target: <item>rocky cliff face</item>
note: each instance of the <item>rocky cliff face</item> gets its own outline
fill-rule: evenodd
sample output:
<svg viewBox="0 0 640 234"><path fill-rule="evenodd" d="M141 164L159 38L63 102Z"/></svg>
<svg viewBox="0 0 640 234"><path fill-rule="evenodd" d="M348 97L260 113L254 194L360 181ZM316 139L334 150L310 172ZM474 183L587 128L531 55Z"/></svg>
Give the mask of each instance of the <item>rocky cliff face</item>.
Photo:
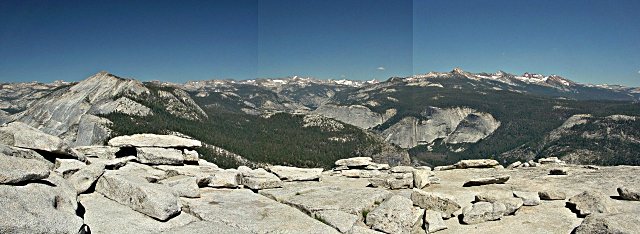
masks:
<svg viewBox="0 0 640 234"><path fill-rule="evenodd" d="M139 95L149 91L139 81L123 79L104 72L100 72L72 86L67 90L61 90L35 102L25 111L20 114L19 121L26 123L54 136L59 136L69 143L76 145L88 145L102 143L109 136L101 125L108 121L93 115L114 110L116 106L121 106L122 100L112 104L106 104L114 101L115 97L122 96L126 94ZM129 109L129 111L138 112L138 110ZM82 134L79 138L78 131ZM127 108L135 107L131 105ZM141 112L145 112L143 107ZM105 107L104 111L101 107Z"/></svg>
<svg viewBox="0 0 640 234"><path fill-rule="evenodd" d="M384 122L383 116L370 110L370 109L365 106L360 105L342 106L335 105L329 104L325 104L316 109L313 113L325 116L331 118L359 127L363 129L369 129L381 124Z"/></svg>
<svg viewBox="0 0 640 234"><path fill-rule="evenodd" d="M411 148L421 144L428 145L439 139L443 140L446 144L474 143L485 138L491 134L500 126L500 122L494 118L491 114L478 112L472 109L463 107L449 108L444 108L428 107L424 114L424 119L419 119L415 117L406 117L382 132L383 137L388 141L404 148Z"/></svg>

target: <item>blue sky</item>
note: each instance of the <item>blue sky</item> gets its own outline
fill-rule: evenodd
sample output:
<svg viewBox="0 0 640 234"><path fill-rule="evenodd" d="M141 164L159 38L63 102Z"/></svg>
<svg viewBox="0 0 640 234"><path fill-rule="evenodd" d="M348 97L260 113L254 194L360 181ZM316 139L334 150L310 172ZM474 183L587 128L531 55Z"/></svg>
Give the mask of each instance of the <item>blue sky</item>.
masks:
<svg viewBox="0 0 640 234"><path fill-rule="evenodd" d="M320 78L377 79L436 71L448 71L457 65L472 72L493 72L499 69L514 73L533 72L561 75L573 80L586 83L615 83L640 87L640 0L594 1L441 0L226 0L204 1L59 1L0 0L0 82L30 81L79 80L101 70L107 70L117 75L145 80L185 81L222 78L249 79L257 77L280 77L292 75L306 75Z"/></svg>

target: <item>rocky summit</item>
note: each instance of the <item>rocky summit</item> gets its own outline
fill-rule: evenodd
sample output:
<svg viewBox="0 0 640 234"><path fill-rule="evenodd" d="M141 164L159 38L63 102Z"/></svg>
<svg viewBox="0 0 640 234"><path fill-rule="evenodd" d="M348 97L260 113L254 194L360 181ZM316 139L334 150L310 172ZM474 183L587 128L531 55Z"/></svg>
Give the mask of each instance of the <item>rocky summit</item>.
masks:
<svg viewBox="0 0 640 234"><path fill-rule="evenodd" d="M118 137L109 141L109 146L85 146L68 149L57 137L27 127L25 131L12 131L16 124L0 129L5 135L4 139L24 139L25 135L47 135L47 141L56 143L55 148L35 142L2 141L0 159L0 233L396 233L507 233L515 231L530 233L637 233L640 209L638 194L640 166L590 167L568 164L554 158L539 159L535 167L514 166L507 169L494 160L463 160L442 170L432 171L430 167L392 166L377 163L370 157L357 157L337 160L333 169L311 168L272 165L265 168L251 168L243 166L233 169L224 169L199 158L198 150L202 143L184 136L145 134ZM548 171L560 169L565 172L561 177Z"/></svg>

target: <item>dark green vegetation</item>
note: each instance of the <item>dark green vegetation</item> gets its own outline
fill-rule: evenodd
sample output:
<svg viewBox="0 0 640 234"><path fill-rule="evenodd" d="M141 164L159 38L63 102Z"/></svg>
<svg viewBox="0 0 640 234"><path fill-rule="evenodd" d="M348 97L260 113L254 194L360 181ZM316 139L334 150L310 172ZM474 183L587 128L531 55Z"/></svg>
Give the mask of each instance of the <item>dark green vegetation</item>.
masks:
<svg viewBox="0 0 640 234"><path fill-rule="evenodd" d="M114 135L125 135L139 133L164 133L175 131L191 136L208 144L217 146L244 157L252 162L289 165L304 167L321 167L330 168L337 159L355 156L367 149L374 148L381 143L356 127L345 125L344 129L337 131L326 131L318 127L303 128L303 117L284 113L277 113L268 118L250 115L233 111L233 102L219 100L217 95L212 95L206 98L195 98L196 102L207 112L208 118L201 121L179 118L167 112L164 104L157 97L157 92L160 88L147 84L152 91L150 97L130 97L151 108L155 115L146 117L136 117L115 113L105 116L113 122ZM219 154L209 148L204 147L199 150L202 157L223 167L238 167L237 161ZM340 142L329 140L330 137L349 138L348 142ZM172 88L161 88L169 92Z"/></svg>
<svg viewBox="0 0 640 234"><path fill-rule="evenodd" d="M632 143L614 139L585 139L578 134L567 136L559 141L547 144L544 140L548 133L561 125L569 117L576 114L591 114L595 117L602 117L615 114L632 115L640 115L640 105L636 103L617 101L604 101L572 100L498 90L482 87L488 83L456 78L435 80L447 88L406 86L399 82L392 87L396 92L387 93L376 90L370 92L369 96L381 104L371 109L381 114L388 108L397 108L398 114L374 130L383 131L407 116L412 116L426 120L428 106L444 108L451 107L469 107L482 112L491 113L502 125L489 137L475 144L455 145L456 149L461 146L467 149L461 152L452 152L450 146L437 142L432 152L427 151L425 146L418 146L408 151L414 160L434 165L453 164L461 159L476 158L492 158L509 163L529 155L518 155L509 151L521 147L532 148L534 157L563 156L577 149L589 149L607 159L597 164L629 164L640 165L639 142ZM639 121L631 123L610 123L625 133L640 139ZM347 105L359 103L356 98L343 95L340 104ZM555 144L569 146L558 152ZM576 126L576 128L587 128L592 125ZM396 98L397 102L391 101L386 97ZM449 88L455 85L460 88Z"/></svg>

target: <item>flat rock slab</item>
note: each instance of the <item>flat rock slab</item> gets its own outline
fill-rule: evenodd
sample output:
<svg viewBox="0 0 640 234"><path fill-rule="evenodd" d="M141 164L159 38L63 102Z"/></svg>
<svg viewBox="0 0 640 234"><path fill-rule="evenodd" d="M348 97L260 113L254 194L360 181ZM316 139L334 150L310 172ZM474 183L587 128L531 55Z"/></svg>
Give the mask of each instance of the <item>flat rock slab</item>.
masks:
<svg viewBox="0 0 640 234"><path fill-rule="evenodd" d="M337 230L311 217L292 207L280 203L245 189L239 189L235 190L204 188L201 192L201 198L194 199L188 198L181 198L181 200L186 212L193 214L200 218L204 221L213 222L235 227L238 232L265 233L339 233Z"/></svg>
<svg viewBox="0 0 640 234"><path fill-rule="evenodd" d="M563 192L555 190L544 190L546 191L542 191L538 192L538 196L539 196L541 200L565 200L566 198L566 194Z"/></svg>
<svg viewBox="0 0 640 234"><path fill-rule="evenodd" d="M272 174L261 168L253 170L242 172L242 184L246 187L255 190L274 188L282 187L283 183L276 175Z"/></svg>
<svg viewBox="0 0 640 234"><path fill-rule="evenodd" d="M444 221L440 212L435 211L431 210L427 210L425 213L424 220L426 227L428 227L428 233L432 233L446 229L447 229L447 227Z"/></svg>
<svg viewBox="0 0 640 234"><path fill-rule="evenodd" d="M75 159L64 159L56 158L55 161L54 167L54 171L60 175L66 178L70 176L70 175L87 166L85 163Z"/></svg>
<svg viewBox="0 0 640 234"><path fill-rule="evenodd" d="M199 221L197 218L184 212L177 216L167 221L160 221L138 212L129 207L107 198L98 193L79 195L79 201L85 209L84 217L84 221L91 229L92 233L102 233L106 234L117 233L127 234L130 233L156 233L171 230L175 228L181 227L193 222Z"/></svg>
<svg viewBox="0 0 640 234"><path fill-rule="evenodd" d="M107 159L115 159L116 157L116 153L121 150L120 147L104 146L82 146L78 147L74 147L73 150L85 156L85 157Z"/></svg>
<svg viewBox="0 0 640 234"><path fill-rule="evenodd" d="M273 189L261 190L259 193L280 202L297 208L309 214L325 210L338 210L355 215L361 219L363 218L363 213L369 212L373 210L375 206L391 196L393 194L387 190L374 188L349 188L333 186L310 186L308 187L294 187Z"/></svg>
<svg viewBox="0 0 640 234"><path fill-rule="evenodd" d="M492 203L486 202L477 202L465 208L462 213L462 222L466 224L475 224L484 222L497 220L501 219L503 215L506 210L504 204L497 202Z"/></svg>
<svg viewBox="0 0 640 234"><path fill-rule="evenodd" d="M151 147L174 148L194 148L201 147L202 143L199 141L180 137L171 135L142 134L136 134L132 135L126 136L121 136L113 138L108 142L109 146L120 147Z"/></svg>
<svg viewBox="0 0 640 234"><path fill-rule="evenodd" d="M176 196L185 197L195 198L200 197L200 191L197 182L197 178L183 175L178 175L159 181L159 183L164 184L171 188Z"/></svg>
<svg viewBox="0 0 640 234"><path fill-rule="evenodd" d="M344 212L336 210L323 210L316 212L313 216L315 218L332 227L333 227L342 233L345 233L352 229L354 225L359 220L358 216Z"/></svg>
<svg viewBox="0 0 640 234"><path fill-rule="evenodd" d="M3 155L5 154L0 154L0 184L12 184L29 181L43 179L48 177L50 173L48 164L40 160L34 159L28 159L9 156Z"/></svg>
<svg viewBox="0 0 640 234"><path fill-rule="evenodd" d="M146 147L142 147L140 148L136 148L137 156L138 161L143 164L162 165L179 165L183 164L184 158L182 151L175 149L158 148Z"/></svg>
<svg viewBox="0 0 640 234"><path fill-rule="evenodd" d="M20 186L0 185L0 204L2 208L0 211L0 233L77 233L84 221L74 213L77 206L73 189L66 186L62 186L58 185L54 187L44 184L38 183L32 183L24 186ZM62 188L66 187L72 196L66 196Z"/></svg>
<svg viewBox="0 0 640 234"><path fill-rule="evenodd" d="M118 171L107 171L100 178L96 185L96 191L113 200L132 209L159 220L166 220L180 213L177 196L173 194L168 186L159 184L153 184L141 177L118 174Z"/></svg>
<svg viewBox="0 0 640 234"><path fill-rule="evenodd" d="M336 161L335 164L337 166L358 167L365 167L369 165L374 164L372 158L370 157L352 157L354 158L341 159Z"/></svg>
<svg viewBox="0 0 640 234"><path fill-rule="evenodd" d="M468 181L463 184L463 187L479 186L483 185L494 184L501 184L505 183L510 179L510 175L501 175L503 176L498 176L483 178L473 179Z"/></svg>
<svg viewBox="0 0 640 234"><path fill-rule="evenodd" d="M300 168L284 166L273 166L268 169L276 175L283 181L310 181L319 180L323 170L322 168Z"/></svg>
<svg viewBox="0 0 640 234"><path fill-rule="evenodd" d="M498 161L490 159L474 159L472 160L462 160L455 164L456 168L460 169L473 168L492 168L492 167L500 165Z"/></svg>

